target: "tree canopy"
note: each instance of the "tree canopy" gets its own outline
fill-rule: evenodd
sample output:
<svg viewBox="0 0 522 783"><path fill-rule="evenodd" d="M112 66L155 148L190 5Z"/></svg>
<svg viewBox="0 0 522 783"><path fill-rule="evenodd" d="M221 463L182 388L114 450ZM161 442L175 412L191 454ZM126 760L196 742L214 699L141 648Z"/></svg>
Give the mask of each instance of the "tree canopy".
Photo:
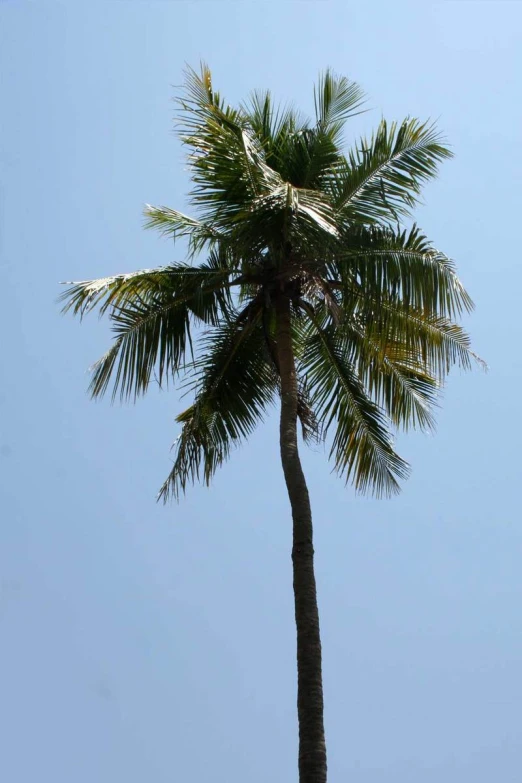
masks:
<svg viewBox="0 0 522 783"><path fill-rule="evenodd" d="M193 217L165 206L146 207L147 226L188 244L188 258L183 263L71 284L63 294L64 310L82 316L95 309L109 316L115 341L93 368L90 392L97 398L112 388L112 395L134 399L146 392L152 380L189 386L194 401L176 419L181 426L171 470L159 493L162 498L180 494L195 478L209 482L216 469L265 416L280 389L274 303L278 291L284 290L291 298L292 333L298 378L298 413L305 439L325 439L336 471L359 490L391 495L408 473L408 464L395 452L393 434L396 427L432 429L434 407L448 371L454 364L467 369L476 357L458 318L473 305L458 277L452 260L436 248L416 225L406 227L424 185L451 154L435 126L409 117L399 124L381 121L373 134L344 151L347 120L362 110L364 95L356 84L327 70L314 89L315 116L311 121L291 107L275 105L270 92L257 92L235 109L213 89L210 70L203 64L200 74L188 68L179 106L179 135L188 152Z"/></svg>

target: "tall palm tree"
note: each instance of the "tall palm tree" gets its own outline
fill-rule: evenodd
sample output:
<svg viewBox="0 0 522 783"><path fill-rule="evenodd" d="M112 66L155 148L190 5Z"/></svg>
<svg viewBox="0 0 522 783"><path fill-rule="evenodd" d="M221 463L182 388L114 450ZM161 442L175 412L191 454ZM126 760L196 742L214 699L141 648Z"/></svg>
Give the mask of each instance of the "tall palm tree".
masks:
<svg viewBox="0 0 522 783"><path fill-rule="evenodd" d="M423 183L435 175L438 164L451 155L434 127L409 118L400 124L381 122L371 138L363 138L348 155L342 151L346 119L360 111L364 96L356 84L327 70L314 89L315 119L311 123L291 108L275 107L269 92L257 92L239 108L230 107L212 87L210 70L203 64L200 74L188 69L180 104L180 137L186 146L193 186L190 195L197 218L165 207L146 207L147 225L188 244L188 262L73 284L64 293L65 308L81 316L97 307L111 318L115 340L106 354L94 365L90 392L98 398L112 385L113 395L134 399L145 392L153 379L162 384L188 377L194 395L192 404L176 418L181 427L172 468L159 493L162 499L180 495L197 478L207 483L235 446L248 436L275 400L280 399L280 453L293 518L293 570L297 635L299 754L299 783L325 783L327 775L320 638L310 500L298 452L298 420L305 440L326 438L336 471L359 490L384 495L396 493L409 468L393 448L392 427L431 427L439 389L452 364L468 368L473 357L467 336L455 319L473 306L449 258L435 248L415 225L407 231L400 226L416 203Z"/></svg>

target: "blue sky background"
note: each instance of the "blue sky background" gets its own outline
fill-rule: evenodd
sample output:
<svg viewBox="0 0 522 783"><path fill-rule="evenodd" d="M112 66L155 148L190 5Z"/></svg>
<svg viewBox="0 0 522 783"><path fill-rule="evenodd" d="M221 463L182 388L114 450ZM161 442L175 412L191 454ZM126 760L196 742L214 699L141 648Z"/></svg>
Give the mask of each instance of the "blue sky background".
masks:
<svg viewBox="0 0 522 783"><path fill-rule="evenodd" d="M437 117L457 156L426 191L418 222L455 259L478 308L468 322L475 346L490 364L490 374L453 375L448 383L436 436L408 435L399 444L415 469L400 498L388 502L354 497L331 473L321 448L303 455L315 513L318 584L323 635L329 780L359 783L514 783L521 779L522 533L519 508L521 426L516 409L521 377L520 295L522 284L520 243L522 4L499 2L348 3L341 1L36 3L0 2L2 372L0 435L2 514L0 536L0 779L14 783L213 782L286 783L296 780L295 666L289 511L279 467L275 416L222 470L210 491L197 486L180 505L156 506L155 494L169 468L169 447L176 435L174 417L182 404L175 393L152 393L134 407L89 402L86 369L108 346L109 326L93 317L82 324L61 317L55 302L61 280L82 279L181 260L181 249L141 229L144 202L186 207L187 180L180 145L172 133L174 84L180 84L184 63L210 62L216 86L235 102L255 87L267 87L311 112L313 80L328 65L362 83L373 111L352 122L354 135L372 128L380 118Z"/></svg>

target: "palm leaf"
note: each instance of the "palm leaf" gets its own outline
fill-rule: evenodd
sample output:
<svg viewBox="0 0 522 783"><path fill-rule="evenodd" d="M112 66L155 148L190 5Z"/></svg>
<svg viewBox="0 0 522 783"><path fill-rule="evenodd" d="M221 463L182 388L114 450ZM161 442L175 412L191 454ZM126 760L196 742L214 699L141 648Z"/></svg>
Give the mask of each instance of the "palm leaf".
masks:
<svg viewBox="0 0 522 783"><path fill-rule="evenodd" d="M162 206L146 205L144 214L146 218L145 228L158 230L165 236L171 236L174 240L184 237L188 237L189 243L189 253L192 258L207 247L218 247L230 251L230 243L227 236L212 225L188 216L178 211Z"/></svg>
<svg viewBox="0 0 522 783"><path fill-rule="evenodd" d="M341 142L341 134L346 120L361 113L361 108L365 102L365 96L363 90L355 83L342 76L337 76L329 69L320 75L318 84L314 88L314 102L317 126L324 133L337 145Z"/></svg>
<svg viewBox="0 0 522 783"><path fill-rule="evenodd" d="M76 284L63 295L69 299L65 309L73 308L74 312L85 313L98 304L102 313L108 309L115 339L113 346L94 366L90 390L93 397L103 396L109 384L113 379L113 399L119 390L122 398L136 397L145 392L154 375L160 384L182 368L186 351L191 345L190 325L192 321L215 325L231 306L229 287L235 280L230 281L230 271L219 267L218 262L211 256L208 262L197 267L178 265L163 269Z"/></svg>
<svg viewBox="0 0 522 783"><path fill-rule="evenodd" d="M285 157L285 165L281 172L286 181L297 187L320 190L322 181L330 176L332 172L338 165L340 155L337 147L330 134L319 128L314 129L304 128L293 134L287 146Z"/></svg>
<svg viewBox="0 0 522 783"><path fill-rule="evenodd" d="M297 131L306 126L306 122L292 106L273 106L272 98L269 91L256 91L251 94L250 102L243 106L243 111L248 120L248 124L252 129L261 143L265 152L266 164L283 176L283 171L286 163L290 140Z"/></svg>
<svg viewBox="0 0 522 783"><path fill-rule="evenodd" d="M200 353L202 358L195 364L191 385L195 392L195 402L176 419L183 427L175 445L176 452L172 469L160 491L160 496L164 501L171 495L177 496L186 489L187 483L201 479L208 484L217 467L228 458L231 449L252 432L257 423L261 420L278 387L277 377L267 352L261 325L261 311L256 305L245 309L243 318L230 323L223 323L204 338Z"/></svg>
<svg viewBox="0 0 522 783"><path fill-rule="evenodd" d="M422 123L415 119L407 119L400 125L382 120L376 132L369 140L362 138L355 150L350 152L344 166L338 167L328 183L328 190L335 205L346 220L368 222L381 219L396 221L398 215L408 214L417 201L423 184L437 174L438 166L441 161L452 156L433 124Z"/></svg>
<svg viewBox="0 0 522 783"><path fill-rule="evenodd" d="M354 319L347 319L342 325L337 327L336 334L342 346L342 354L356 367L357 375L369 395L380 408L384 409L394 425L407 429L411 426L430 431L434 429L433 407L437 404L441 386L441 382L429 372L430 368L425 366L404 340L390 339L386 333L382 333L374 321L363 325Z"/></svg>
<svg viewBox="0 0 522 783"><path fill-rule="evenodd" d="M122 295L126 292L135 292L145 296L147 291L156 291L161 288L163 281L171 274L171 270L168 266L163 268L149 269L91 280L66 282L61 284L69 287L59 296L58 301L63 302L62 314L71 311L75 315L82 317L100 304L100 315Z"/></svg>
<svg viewBox="0 0 522 783"><path fill-rule="evenodd" d="M135 300L147 302L163 291L171 296L176 296L177 303L192 299L195 305L198 295L220 288L227 289L230 276L238 270L228 269L223 263L222 255L211 253L207 262L196 267L186 264L174 264L170 266L153 269L148 269L92 280L64 283L69 286L60 296L58 300L65 303L61 312L66 313L70 311L81 317L99 306L101 316L109 309L131 304Z"/></svg>
<svg viewBox="0 0 522 783"><path fill-rule="evenodd" d="M424 367L426 373L435 377L442 383L451 368L455 365L465 370L471 369L473 362L486 369L484 361L471 350L469 336L461 326L444 317L407 306L398 300L381 298L373 301L361 296L358 317L364 323L379 331L390 342L400 342L410 361L416 361L419 366Z"/></svg>
<svg viewBox="0 0 522 783"><path fill-rule="evenodd" d="M356 279L359 291L374 298L380 295L391 296L401 299L404 305L453 318L464 311L471 312L474 303L457 276L453 261L432 246L422 232L414 225L410 231L395 231L387 227L354 227L345 234L343 246L328 267L335 276L350 280L350 285Z"/></svg>
<svg viewBox="0 0 522 783"><path fill-rule="evenodd" d="M267 165L263 145L249 124L244 112L229 108L212 89L210 71L203 65L200 77L193 70L188 70L184 96L180 99L184 113L184 123L181 133L182 140L190 147L189 164L194 185L189 196L205 222L219 231L230 232L236 222L244 216L254 198L271 192L281 184L281 179L273 169Z"/></svg>
<svg viewBox="0 0 522 783"><path fill-rule="evenodd" d="M301 358L302 367L306 375L319 423L325 435L333 427L334 433L330 455L334 460L336 470L348 480L353 479L357 491L373 490L378 496L393 494L399 491L398 480L407 477L408 465L395 453L384 413L368 396L358 376L356 367L347 359L343 344L333 327L322 327L312 314L310 333L305 342Z"/></svg>

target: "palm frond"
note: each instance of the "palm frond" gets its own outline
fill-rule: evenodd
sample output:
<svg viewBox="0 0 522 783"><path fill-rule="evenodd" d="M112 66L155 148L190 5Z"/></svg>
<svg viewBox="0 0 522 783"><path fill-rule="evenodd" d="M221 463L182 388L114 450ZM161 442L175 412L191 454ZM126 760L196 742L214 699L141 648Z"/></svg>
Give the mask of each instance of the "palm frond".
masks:
<svg viewBox="0 0 522 783"><path fill-rule="evenodd" d="M75 315L83 316L97 307L102 316L109 308L116 308L130 304L135 300L146 302L161 292L166 292L169 297L175 296L178 304L184 301L193 300L194 306L198 296L215 289L227 289L231 275L239 274L239 270L229 269L223 263L222 255L210 252L207 262L196 267L188 264L175 264L154 269L148 269L97 279L73 282L62 284L69 286L59 297L59 301L65 303L62 310L64 314L70 311Z"/></svg>
<svg viewBox="0 0 522 783"><path fill-rule="evenodd" d="M188 237L190 257L193 257L208 247L213 247L217 246L229 250L230 242L226 234L210 224L188 216L178 211L162 206L147 205L144 212L146 219L145 228L159 230L162 235L171 237L175 240L184 237Z"/></svg>
<svg viewBox="0 0 522 783"><path fill-rule="evenodd" d="M266 162L263 144L252 129L245 114L226 105L212 89L210 71L203 65L200 77L192 70L188 70L184 96L180 100L184 114L181 138L190 149L189 163L193 184L190 197L203 221L219 231L230 233L238 221L245 218L252 200L259 196L268 194L281 185L281 178Z"/></svg>
<svg viewBox="0 0 522 783"><path fill-rule="evenodd" d="M242 106L243 113L247 118L248 124L252 129L263 146L265 152L267 164L281 174L281 167L285 162L288 140L294 133L307 125L303 117L290 105L280 105L274 106L270 91L254 91L250 97L250 101Z"/></svg>
<svg viewBox="0 0 522 783"><path fill-rule="evenodd" d="M311 253L320 251L337 236L337 224L333 210L327 199L317 190L296 188L286 182L267 195L256 198L252 201L247 215L236 223L233 234L235 247L240 248L242 257L261 260L269 264L276 265L280 259L278 254L284 246L291 245L295 252ZM266 254L267 246L272 248L272 256Z"/></svg>
<svg viewBox="0 0 522 783"><path fill-rule="evenodd" d="M368 222L379 220L394 221L401 215L409 215L411 208L416 204L423 184L428 180L436 176L439 163L452 155L433 124L422 123L416 119L407 119L400 125L382 120L375 134L369 139L362 138L355 150L349 153L344 167L338 167L330 179L327 187L333 202L346 220Z"/></svg>
<svg viewBox="0 0 522 783"><path fill-rule="evenodd" d="M320 77L318 83L314 88L314 102L317 126L324 133L337 145L341 142L341 136L346 120L361 113L365 100L365 94L359 85L342 76L338 76L328 69Z"/></svg>
<svg viewBox="0 0 522 783"><path fill-rule="evenodd" d="M101 314L125 292L141 292L144 296L146 291L157 290L161 287L165 279L171 272L169 267L149 269L102 278L82 281L73 281L61 283L69 287L58 297L58 302L64 302L62 313L67 313L71 310L74 315L83 316L101 304Z"/></svg>
<svg viewBox="0 0 522 783"><path fill-rule="evenodd" d="M230 270L220 268L217 261L211 256L208 262L197 267L178 265L159 270L76 284L63 295L69 299L65 309L72 308L74 312L82 314L98 305L102 313L108 310L116 340L107 353L94 365L90 391L93 397L103 396L109 384L113 379L113 400L119 390L122 398L136 397L145 392L152 378L156 377L159 383L176 374L183 366L186 351L191 345L191 321L215 325L231 307L230 286Z"/></svg>
<svg viewBox="0 0 522 783"><path fill-rule="evenodd" d="M248 315L229 323L223 323L206 336L201 347L201 359L195 364L192 383L195 393L194 403L176 419L183 427L175 445L175 456L173 466L158 495L165 501L172 495L176 497L185 490L188 483L201 480L208 484L217 468L228 458L230 451L252 432L257 423L261 420L278 387L277 377L266 350L261 323L261 310L256 306L250 306L243 311Z"/></svg>
<svg viewBox="0 0 522 783"><path fill-rule="evenodd" d="M409 232L383 227L353 227L346 235L342 248L329 266L333 274L346 279L357 280L360 292L367 293L370 297L389 296L401 299L405 307L409 306L452 318L459 315L464 311L471 312L474 303L457 276L453 261L431 244L423 233L414 225Z"/></svg>
<svg viewBox="0 0 522 783"><path fill-rule="evenodd" d="M354 319L348 319L335 329L342 347L343 354L356 368L357 375L370 397L380 408L384 409L394 425L407 429L411 426L426 431L434 430L433 410L438 402L442 382L430 373L430 368L422 363L403 338L392 340L386 333L382 333L375 322L362 324Z"/></svg>
<svg viewBox="0 0 522 783"><path fill-rule="evenodd" d="M224 127L216 122L210 127L203 129L200 138L192 141L200 149L206 144L206 149L196 154L191 161L194 185L190 194L190 198L204 220L214 226L218 231L231 234L238 222L247 218L252 203L256 198L270 194L282 185L281 177L269 167L263 160L264 153L260 144L250 129L238 128L232 129Z"/></svg>
<svg viewBox="0 0 522 783"><path fill-rule="evenodd" d="M322 181L331 176L332 172L338 165L340 155L339 150L330 134L319 128L310 129L306 128L293 134L287 149L285 158L286 163L281 175L295 187L321 190Z"/></svg>
<svg viewBox="0 0 522 783"><path fill-rule="evenodd" d="M212 75L207 63L201 62L199 74L189 66L185 70L185 78L183 91L176 97L176 102L181 111L177 125L179 134L183 140L188 139L208 121L218 120L236 123L241 122L242 112L225 103L219 93L214 90L212 82Z"/></svg>
<svg viewBox="0 0 522 783"><path fill-rule="evenodd" d="M358 318L365 324L369 324L392 344L400 343L404 354L424 369L426 373L435 377L442 383L452 367L457 366L464 370L469 370L474 362L485 369L487 364L472 350L470 338L463 327L442 316L405 306L400 300L380 299L373 301L361 297Z"/></svg>
<svg viewBox="0 0 522 783"><path fill-rule="evenodd" d="M301 359L303 370L306 374L314 407L325 436L333 427L334 433L330 455L334 460L335 468L347 481L352 479L358 491L373 490L378 496L393 494L399 491L398 479L404 479L408 474L408 465L394 452L392 439L387 427L385 414L368 396L358 376L356 367L347 359L342 342L333 327L322 327L312 314L310 331L305 343Z"/></svg>

